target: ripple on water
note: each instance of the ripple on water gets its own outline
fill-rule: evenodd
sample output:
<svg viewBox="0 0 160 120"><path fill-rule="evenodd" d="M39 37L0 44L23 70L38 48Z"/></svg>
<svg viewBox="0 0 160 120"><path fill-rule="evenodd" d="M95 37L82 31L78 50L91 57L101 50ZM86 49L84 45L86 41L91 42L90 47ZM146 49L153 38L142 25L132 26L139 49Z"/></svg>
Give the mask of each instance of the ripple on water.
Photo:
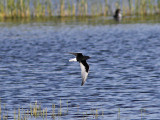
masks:
<svg viewBox="0 0 160 120"><path fill-rule="evenodd" d="M34 103L36 100L42 103L45 109L45 106L50 107L55 103L58 107L60 99L62 100L62 105L64 109L67 109L67 100L69 107L70 114L62 117L65 119L68 117L71 119L79 119L83 118L83 113L98 108L99 112L104 111L102 119L117 119L117 115L120 107L121 119L141 119L141 109L144 109L143 114L143 118L152 119L160 118L159 114L160 108L160 84L159 79L160 57L160 40L159 42L160 35L159 33L160 29L159 24L125 24L96 26L83 26L79 25L71 26L60 26L36 25L22 24L22 25L10 27L1 27L0 42L0 95L2 102L7 104L8 109L14 109L22 106L26 108L29 107L30 103ZM69 63L68 59L74 57L66 52L76 52L81 52L92 57L88 62L90 66L90 72L85 86L81 87L81 78L80 67L78 63Z"/></svg>

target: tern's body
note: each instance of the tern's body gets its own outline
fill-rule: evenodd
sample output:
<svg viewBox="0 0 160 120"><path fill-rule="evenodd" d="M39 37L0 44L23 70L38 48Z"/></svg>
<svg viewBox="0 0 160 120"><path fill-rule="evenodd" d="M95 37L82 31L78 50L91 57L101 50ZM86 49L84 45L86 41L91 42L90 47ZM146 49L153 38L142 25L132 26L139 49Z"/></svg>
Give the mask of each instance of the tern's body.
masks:
<svg viewBox="0 0 160 120"><path fill-rule="evenodd" d="M86 60L90 58L89 56L83 56L82 53L69 53L74 55L77 57L69 60L70 62L75 61L79 62L80 64L81 70L82 82L81 86L83 86L87 78L89 70L89 66L86 61Z"/></svg>

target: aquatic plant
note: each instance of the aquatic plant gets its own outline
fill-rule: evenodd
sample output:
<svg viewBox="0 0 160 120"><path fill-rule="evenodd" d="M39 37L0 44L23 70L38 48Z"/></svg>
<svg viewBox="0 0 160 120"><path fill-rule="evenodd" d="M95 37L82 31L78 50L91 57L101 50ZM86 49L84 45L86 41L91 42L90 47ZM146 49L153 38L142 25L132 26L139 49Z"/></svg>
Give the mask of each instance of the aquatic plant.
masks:
<svg viewBox="0 0 160 120"><path fill-rule="evenodd" d="M4 103L3 109L2 111L1 104L1 100L0 103L0 120L1 120L2 117L2 120L14 119L15 120L26 120L34 118L36 119L41 118L48 120L46 119L50 118L54 119L58 118L58 119L69 114L68 104L68 100L67 103L67 111L66 109L62 110L62 107L63 109L61 98L60 101L59 105L56 106L59 106L58 110L56 113L56 108L55 106L57 105L53 104L52 107L52 111L48 110L48 108L43 108L41 103L36 102L32 104L31 103L29 108L22 108L14 109L13 112L13 116L10 115L8 118L8 112L6 110L6 106ZM93 118L98 119L98 117L102 116L103 114L98 111L98 109L91 109L91 111L87 111L82 113L76 113L77 116L84 117L89 117ZM79 109L80 108L76 109L79 110ZM4 116L1 116L2 115Z"/></svg>
<svg viewBox="0 0 160 120"><path fill-rule="evenodd" d="M61 0L58 2L54 2L51 0L1 0L0 3L0 17L3 18L22 18L45 17L49 17L58 16L62 17L69 16L82 16L80 17L89 16L104 16L113 15L114 12L111 10L115 10L117 8L121 8L123 11L123 15L140 15L155 14L160 13L160 2L159 0L155 1L151 0L128 0L128 4L126 4L127 0L116 0L113 7L113 4L112 6L113 1L110 0L96 1L79 0L76 2L73 0Z"/></svg>
<svg viewBox="0 0 160 120"><path fill-rule="evenodd" d="M80 107L79 105L76 106L77 112L73 113L73 111L70 111L69 108L72 105L68 105L68 100L67 103L67 108L66 110L66 106L63 108L61 99L60 98L59 105L52 104L51 109L50 108L46 108L42 107L44 106L43 104L36 101L28 106L30 107L28 108L21 108L15 109L12 111L8 111L7 105L5 104L2 105L1 100L0 101L0 120L11 120L9 119L18 120L31 120L32 118L35 119L41 119L45 120L50 119L60 119L64 117L71 117L70 114L75 115L74 117L86 119L90 118L95 119L103 119L104 117L104 111L101 110L101 108L98 108L94 106L94 108L89 109L91 110L86 110L84 111L80 110L79 111ZM139 111L140 118L142 119L146 114L146 110L145 108L141 108ZM117 114L117 120L119 120L122 118L120 108L119 108L114 112L116 112L115 115ZM8 116L8 112L14 114L9 114ZM57 109L56 107L57 105Z"/></svg>

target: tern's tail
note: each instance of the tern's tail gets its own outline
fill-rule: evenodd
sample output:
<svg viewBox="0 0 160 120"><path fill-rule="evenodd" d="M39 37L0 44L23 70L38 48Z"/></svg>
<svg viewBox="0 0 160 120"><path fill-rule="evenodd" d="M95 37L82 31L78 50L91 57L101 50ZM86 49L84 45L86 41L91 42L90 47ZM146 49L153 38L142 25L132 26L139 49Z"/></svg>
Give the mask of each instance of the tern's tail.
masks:
<svg viewBox="0 0 160 120"><path fill-rule="evenodd" d="M69 62L76 62L78 60L75 58L71 59L70 58Z"/></svg>

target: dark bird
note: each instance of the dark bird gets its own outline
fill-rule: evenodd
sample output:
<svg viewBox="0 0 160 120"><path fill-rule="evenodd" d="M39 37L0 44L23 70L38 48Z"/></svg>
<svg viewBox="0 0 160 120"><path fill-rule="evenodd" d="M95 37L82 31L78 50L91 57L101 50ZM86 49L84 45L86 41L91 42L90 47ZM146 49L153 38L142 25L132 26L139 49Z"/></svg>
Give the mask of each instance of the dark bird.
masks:
<svg viewBox="0 0 160 120"><path fill-rule="evenodd" d="M89 66L86 61L86 60L90 58L89 56L83 56L82 53L69 53L74 55L77 57L69 60L70 62L75 61L79 62L80 64L81 69L81 73L82 81L81 86L83 86L87 78L89 70Z"/></svg>
<svg viewBox="0 0 160 120"><path fill-rule="evenodd" d="M121 10L120 9L116 9L114 16L113 16L116 21L121 21L122 17Z"/></svg>

